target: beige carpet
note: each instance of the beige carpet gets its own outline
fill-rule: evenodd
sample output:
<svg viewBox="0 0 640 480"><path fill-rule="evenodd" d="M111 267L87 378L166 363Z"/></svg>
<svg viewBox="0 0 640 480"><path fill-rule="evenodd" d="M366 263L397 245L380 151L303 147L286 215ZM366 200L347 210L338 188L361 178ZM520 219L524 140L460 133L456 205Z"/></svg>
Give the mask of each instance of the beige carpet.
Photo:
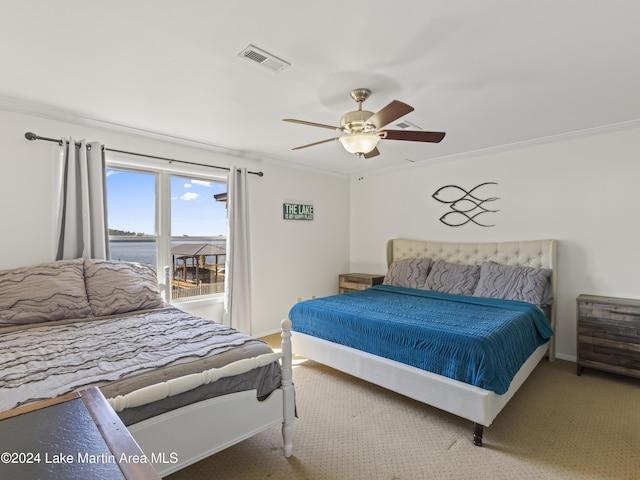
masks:
<svg viewBox="0 0 640 480"><path fill-rule="evenodd" d="M588 370L579 378L575 372L575 364L559 360L553 363L543 360L525 384L489 428L485 428L483 448L472 446L472 423L427 406L310 361L296 358L294 372L299 417L295 425L293 456L287 460L283 455L280 429L275 427L168 477L172 480L227 479L463 479L640 479L640 380Z"/></svg>

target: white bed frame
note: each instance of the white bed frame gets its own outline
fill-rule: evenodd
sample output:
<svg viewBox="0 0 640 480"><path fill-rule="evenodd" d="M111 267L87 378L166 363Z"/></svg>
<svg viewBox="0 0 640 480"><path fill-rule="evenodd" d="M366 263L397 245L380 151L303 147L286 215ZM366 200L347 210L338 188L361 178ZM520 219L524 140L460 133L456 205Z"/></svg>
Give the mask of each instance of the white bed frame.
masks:
<svg viewBox="0 0 640 480"><path fill-rule="evenodd" d="M196 374L188 375L157 384L107 400L117 413L125 408L140 406L172 396L212 382L222 378L241 374L279 360L281 364L281 386L269 395L267 399L258 401L256 390L238 392L198 402L128 426L128 429L160 476L164 477L278 424L282 424L283 447L285 458L292 455L292 432L295 415L295 399L292 373L291 321L283 320L281 324L282 330L281 352L261 355L257 357L237 361L220 368L215 368ZM165 269L165 285L170 285L169 272ZM169 288L164 288L165 300L169 301L168 294Z"/></svg>
<svg viewBox="0 0 640 480"><path fill-rule="evenodd" d="M547 352L550 362L554 360L554 342L553 338L535 351L516 374L507 392L501 395L471 385L348 347L293 331L292 338L295 353L419 401L459 416L474 422L474 445L482 445L483 427L488 427L528 377ZM428 258L461 264L480 264L486 260L507 265L517 265L552 269L551 285L553 298L557 300L557 242L553 240L489 243L450 243L397 239L392 239L387 244L387 263L404 258ZM550 310L550 323L555 332L555 301Z"/></svg>

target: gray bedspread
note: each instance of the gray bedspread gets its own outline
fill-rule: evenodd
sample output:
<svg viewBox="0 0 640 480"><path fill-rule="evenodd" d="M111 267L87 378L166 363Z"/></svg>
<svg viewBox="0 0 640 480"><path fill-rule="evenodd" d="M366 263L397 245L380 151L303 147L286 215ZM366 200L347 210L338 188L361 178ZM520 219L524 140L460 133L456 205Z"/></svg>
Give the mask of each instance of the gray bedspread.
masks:
<svg viewBox="0 0 640 480"><path fill-rule="evenodd" d="M166 308L87 320L68 320L14 327L0 328L0 412L32 401L54 397L93 385L99 386L106 398L127 393L140 388L180 376L222 366L237 360L273 352L262 342L228 327L200 318L194 317L176 308ZM225 378L176 397L122 412L121 416L125 424L131 424L143 419L198 400L244 390L256 389L258 397L264 397L280 386L280 368L278 362L266 366L236 377Z"/></svg>

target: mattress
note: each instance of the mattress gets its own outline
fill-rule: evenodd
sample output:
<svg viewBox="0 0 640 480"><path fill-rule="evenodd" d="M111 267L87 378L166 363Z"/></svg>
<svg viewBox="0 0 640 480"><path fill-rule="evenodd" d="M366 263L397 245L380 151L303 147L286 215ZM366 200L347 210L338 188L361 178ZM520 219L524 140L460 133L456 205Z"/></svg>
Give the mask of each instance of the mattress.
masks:
<svg viewBox="0 0 640 480"><path fill-rule="evenodd" d="M98 386L107 398L125 394L131 391L180 376L220 367L237 360L273 352L265 343L223 325L190 315L172 306L160 309L91 319L67 320L0 329L0 411L38 400L54 397L90 386ZM265 397L280 386L280 365L276 362L239 376L225 378L169 399L121 412L122 421L128 425L175 408L203 399L235 392L256 389L258 397Z"/></svg>
<svg viewBox="0 0 640 480"><path fill-rule="evenodd" d="M289 314L293 331L310 335L419 368L501 394L507 391L513 377L533 351L552 337L553 332L544 314L538 307L525 302L456 295L384 285L379 285L366 290L301 302L293 306Z"/></svg>

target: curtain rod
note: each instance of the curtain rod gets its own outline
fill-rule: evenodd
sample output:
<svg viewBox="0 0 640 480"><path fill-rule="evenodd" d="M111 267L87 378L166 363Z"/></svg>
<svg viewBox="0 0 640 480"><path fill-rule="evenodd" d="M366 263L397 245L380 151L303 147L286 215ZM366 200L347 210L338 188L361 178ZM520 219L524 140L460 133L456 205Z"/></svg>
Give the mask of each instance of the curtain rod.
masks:
<svg viewBox="0 0 640 480"><path fill-rule="evenodd" d="M224 167L193 162L174 159L170 158L138 153L115 149L108 148L103 146L103 150L107 151L155 159L164 160L173 163L171 162L193 165L226 170L230 172L230 167ZM62 139L56 139L39 136L31 132L25 132L25 138L30 141L41 140L58 143L58 144L62 145L63 143ZM248 173L261 177L265 174L261 171L256 172L248 171ZM76 146L80 146L77 142Z"/></svg>

